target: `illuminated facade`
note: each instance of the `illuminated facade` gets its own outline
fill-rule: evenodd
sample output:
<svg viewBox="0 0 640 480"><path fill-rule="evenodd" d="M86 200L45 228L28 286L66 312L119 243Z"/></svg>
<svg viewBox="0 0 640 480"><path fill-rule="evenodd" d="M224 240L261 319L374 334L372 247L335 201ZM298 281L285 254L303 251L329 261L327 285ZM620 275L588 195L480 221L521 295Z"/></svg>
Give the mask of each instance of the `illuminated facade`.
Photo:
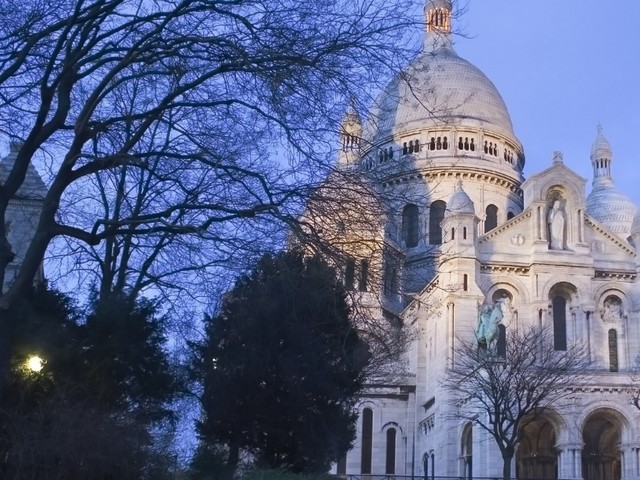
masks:
<svg viewBox="0 0 640 480"><path fill-rule="evenodd" d="M525 426L512 470L521 478L604 479L640 479L640 413L628 400L629 371L640 351L640 286L637 275L640 260L634 245L640 246L640 216L636 216L636 207L613 185L612 149L600 127L592 147L593 187L588 197L585 193L586 181L564 165L561 152L556 152L547 169L524 179L524 150L514 132L508 110L497 89L479 69L457 55L450 41L451 7L449 0L428 0L424 11L427 22L424 51L385 88L362 125L358 114L351 110L345 118L340 167L357 170L375 179L389 203L382 231L385 252L380 259L380 288L371 294L380 298L383 311L419 328L407 357L408 371L395 382L371 383L361 401L358 437L353 449L334 469L340 474L354 474L471 477L498 477L502 473L501 457L492 439L470 424L461 423L448 414L447 392L439 387L458 338L473 338L480 304L509 299L502 324L505 329L539 324L553 329L555 348L561 349L573 342L585 343L595 372L593 383L573 393L571 403L550 410Z"/></svg>

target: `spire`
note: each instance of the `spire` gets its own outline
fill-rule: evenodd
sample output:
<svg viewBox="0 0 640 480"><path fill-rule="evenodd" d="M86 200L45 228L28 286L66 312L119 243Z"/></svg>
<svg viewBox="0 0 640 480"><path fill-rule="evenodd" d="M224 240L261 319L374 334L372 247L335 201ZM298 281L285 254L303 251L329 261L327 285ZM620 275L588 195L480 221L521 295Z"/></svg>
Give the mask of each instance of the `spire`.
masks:
<svg viewBox="0 0 640 480"><path fill-rule="evenodd" d="M452 0L427 0L424 9L426 29L425 46L425 51L435 51L441 48L451 48L451 26Z"/></svg>
<svg viewBox="0 0 640 480"><path fill-rule="evenodd" d="M602 125L599 123L597 127L597 135L595 140L592 145L590 158L592 163L593 171L593 185L613 182L611 172L612 154L612 150L608 140L604 135Z"/></svg>

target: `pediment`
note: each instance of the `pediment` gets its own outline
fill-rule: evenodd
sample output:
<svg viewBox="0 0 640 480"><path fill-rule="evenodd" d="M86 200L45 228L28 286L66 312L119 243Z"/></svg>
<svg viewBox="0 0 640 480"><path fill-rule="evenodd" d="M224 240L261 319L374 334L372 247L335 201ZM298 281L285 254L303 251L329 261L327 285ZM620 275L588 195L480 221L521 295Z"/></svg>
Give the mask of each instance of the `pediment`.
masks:
<svg viewBox="0 0 640 480"><path fill-rule="evenodd" d="M564 197L570 200L570 204L577 207L584 206L586 201L585 190L586 180L568 167L560 160L554 160L554 164L549 168L529 177L522 186L524 194L525 209L534 203L542 201L547 202L550 196L550 192L557 190L564 192Z"/></svg>

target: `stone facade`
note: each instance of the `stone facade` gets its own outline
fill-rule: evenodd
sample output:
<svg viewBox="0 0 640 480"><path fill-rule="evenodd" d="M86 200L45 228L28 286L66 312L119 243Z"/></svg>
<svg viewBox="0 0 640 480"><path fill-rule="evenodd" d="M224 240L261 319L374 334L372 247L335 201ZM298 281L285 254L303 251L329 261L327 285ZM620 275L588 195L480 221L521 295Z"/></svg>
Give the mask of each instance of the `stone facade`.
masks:
<svg viewBox="0 0 640 480"><path fill-rule="evenodd" d="M343 133L341 168L357 170L376 179L389 204L381 237L387 248L397 254L402 301L393 302L379 289L382 306L418 329L407 356L408 373L396 382L371 385L361 399L357 441L350 453L334 468L338 473L357 474L470 477L501 476L501 457L492 439L471 424L462 424L449 415L450 404L440 382L452 359L456 338L473 338L480 304L506 298L507 305L502 322L506 329L530 325L549 326L564 343L578 342L586 345L595 375L591 383L572 392L571 401L550 410L525 426L512 471L522 478L605 479L640 479L640 412L628 402L629 373L640 353L640 286L637 273L640 262L635 245L640 246L640 220L635 207L614 185L612 177L612 150L600 127L592 147L593 192L586 197L586 181L564 165L561 152L555 154L548 169L527 178L523 178L524 150L513 131L508 111L499 93L483 73L456 54L449 39L451 6L448 0L428 0L425 9L427 28L424 52L380 94L364 126L351 108Z"/></svg>

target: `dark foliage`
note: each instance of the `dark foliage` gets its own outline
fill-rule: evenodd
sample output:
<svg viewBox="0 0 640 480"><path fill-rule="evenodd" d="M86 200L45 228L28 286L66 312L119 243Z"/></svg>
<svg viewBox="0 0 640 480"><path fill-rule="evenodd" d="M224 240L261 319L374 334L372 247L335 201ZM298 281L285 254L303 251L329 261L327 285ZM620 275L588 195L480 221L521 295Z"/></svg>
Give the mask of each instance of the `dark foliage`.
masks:
<svg viewBox="0 0 640 480"><path fill-rule="evenodd" d="M27 300L19 304L20 319L15 322L7 387L0 403L0 477L8 479L118 478L125 479L151 478L148 474L151 465L169 461L165 452L157 452L153 447L151 429L171 416L166 404L175 396L176 387L165 352L162 321L157 316L153 304L144 300L138 301L122 296L94 302L91 314L85 318L67 297L43 287L33 289ZM41 372L30 371L25 361L34 354L45 360Z"/></svg>
<svg viewBox="0 0 640 480"><path fill-rule="evenodd" d="M261 466L300 472L322 472L350 447L355 435L356 414L353 410L354 396L361 387L368 352L350 323L350 310L342 285L337 281L333 270L319 257L305 258L298 252L286 252L275 255L266 255L249 275L240 278L232 291L226 295L220 314L207 319L207 338L199 353L196 368L204 383L203 407L204 417L198 427L203 442L211 444L222 443L228 447L228 464L233 470L240 450L250 452Z"/></svg>

